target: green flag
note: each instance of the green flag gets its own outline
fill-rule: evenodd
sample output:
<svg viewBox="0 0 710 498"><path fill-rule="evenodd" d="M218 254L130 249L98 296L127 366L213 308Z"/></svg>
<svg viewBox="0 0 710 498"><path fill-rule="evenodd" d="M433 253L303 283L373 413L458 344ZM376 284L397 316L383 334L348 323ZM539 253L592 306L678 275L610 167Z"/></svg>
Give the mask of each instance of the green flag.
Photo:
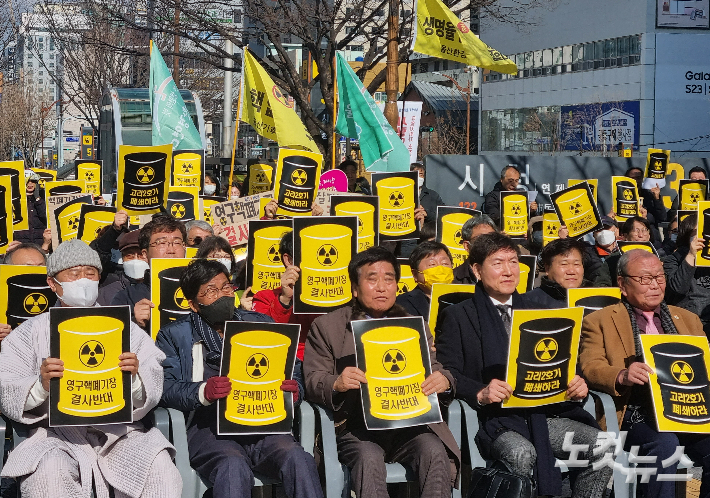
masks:
<svg viewBox="0 0 710 498"><path fill-rule="evenodd" d="M160 53L151 40L150 91L150 99L152 115L152 145L173 144L173 150L199 150L204 149L200 134L194 124L183 99Z"/></svg>
<svg viewBox="0 0 710 498"><path fill-rule="evenodd" d="M337 53L337 74L338 108L337 120L335 129L338 134L350 138L355 138L359 140L360 148L366 169L381 172L388 172L409 171L410 165L410 155L409 151L385 118L383 114L352 69L340 53Z"/></svg>

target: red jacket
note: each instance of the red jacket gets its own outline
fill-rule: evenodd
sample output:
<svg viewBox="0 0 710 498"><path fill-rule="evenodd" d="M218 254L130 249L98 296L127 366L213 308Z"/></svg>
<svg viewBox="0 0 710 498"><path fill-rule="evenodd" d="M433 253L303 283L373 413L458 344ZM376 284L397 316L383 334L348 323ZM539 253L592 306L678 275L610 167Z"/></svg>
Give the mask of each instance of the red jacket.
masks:
<svg viewBox="0 0 710 498"><path fill-rule="evenodd" d="M283 323L300 324L301 328L297 352L297 357L301 360L303 360L305 341L312 322L320 315L318 314L293 314L293 306L286 307L280 302L279 297L281 293L281 286L272 290L271 289L261 290L254 295L252 310L270 316L277 323Z"/></svg>

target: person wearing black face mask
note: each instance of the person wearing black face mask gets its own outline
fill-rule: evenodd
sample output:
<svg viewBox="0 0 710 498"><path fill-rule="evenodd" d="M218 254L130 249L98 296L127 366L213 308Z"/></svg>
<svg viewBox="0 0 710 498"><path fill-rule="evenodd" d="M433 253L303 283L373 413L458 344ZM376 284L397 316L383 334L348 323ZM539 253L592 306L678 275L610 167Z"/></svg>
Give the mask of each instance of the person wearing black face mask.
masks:
<svg viewBox="0 0 710 498"><path fill-rule="evenodd" d="M162 328L157 335L156 344L167 356L163 364L165 382L160 405L194 414L189 420L187 434L190 463L200 476L212 484L214 498L236 498L250 495L255 471L284 482L284 489L288 498L319 498L323 496L314 459L298 443L291 434L285 434L225 437L217 435L217 400L227 397L231 391L231 379L219 375L225 321L273 322L269 316L236 308L234 292L226 268L221 261L197 259L191 262L181 277L180 285L192 311L189 315ZM290 393L296 405L303 397L302 366L298 359L294 369L294 379L283 381L281 389Z"/></svg>

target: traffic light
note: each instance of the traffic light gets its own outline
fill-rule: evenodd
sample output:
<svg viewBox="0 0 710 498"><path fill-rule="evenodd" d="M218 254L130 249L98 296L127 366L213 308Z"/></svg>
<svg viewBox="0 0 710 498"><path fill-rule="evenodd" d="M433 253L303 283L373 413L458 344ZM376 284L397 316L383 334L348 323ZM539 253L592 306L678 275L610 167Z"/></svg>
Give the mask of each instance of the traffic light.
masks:
<svg viewBox="0 0 710 498"><path fill-rule="evenodd" d="M420 126L420 133L430 132L428 133L430 133L434 131L434 127L432 126Z"/></svg>

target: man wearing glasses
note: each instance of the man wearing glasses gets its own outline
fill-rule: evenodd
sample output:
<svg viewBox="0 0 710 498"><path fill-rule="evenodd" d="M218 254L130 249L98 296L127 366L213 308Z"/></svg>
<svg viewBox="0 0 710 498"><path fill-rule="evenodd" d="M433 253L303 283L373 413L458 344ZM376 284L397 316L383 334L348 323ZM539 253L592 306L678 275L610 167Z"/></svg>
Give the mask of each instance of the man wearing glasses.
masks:
<svg viewBox="0 0 710 498"><path fill-rule="evenodd" d="M628 451L633 446L638 447L638 456L655 457L655 463L644 463L638 465L656 469L648 483L638 482L638 497L674 497L675 482L656 477L662 474L669 476L676 473L677 461L671 458L678 446L685 446L685 452L703 471L700 496L707 497L710 493L710 437L693 434L680 434L657 431L648 375L653 370L643 362L639 335L644 334L675 334L705 336L700 320L695 314L683 309L667 305L664 301L666 281L663 265L656 255L637 249L624 254L619 260L617 281L622 293L622 302L588 315L583 322L579 360L582 373L590 388L608 393L614 398L621 431L627 431L624 450Z"/></svg>
<svg viewBox="0 0 710 498"><path fill-rule="evenodd" d="M161 215L155 217L141 229L138 242L142 254L147 260L150 265L151 258L184 258L187 235L184 224L168 216ZM143 280L135 283L117 293L112 300L111 305L130 305L132 310L132 320L146 331L151 315L151 309L155 306L150 300L151 295L149 270L146 270Z"/></svg>
<svg viewBox="0 0 710 498"><path fill-rule="evenodd" d="M493 190L485 196L483 211L490 216L498 227L500 227L500 191L514 191L519 190L526 191L524 187L520 187L521 172L514 166L508 164L501 172L500 181L495 184ZM530 217L534 216L538 208L537 202L533 201L530 205Z"/></svg>
<svg viewBox="0 0 710 498"><path fill-rule="evenodd" d="M192 311L189 315L162 328L157 335L156 344L166 355L164 363L164 386L161 405L179 410L188 415L187 433L190 464L202 478L212 484L214 498L238 498L250 496L254 482L253 471L282 481L287 498L323 498L314 458L299 445L291 434L217 436L217 399L227 398L231 391L231 379L219 375L225 321L273 322L270 317L254 312L236 309L233 290L226 267L220 261L197 259L189 264L180 279L180 285ZM284 380L280 388L293 396L295 406L303 397L301 361L297 361L294 370L294 380Z"/></svg>

